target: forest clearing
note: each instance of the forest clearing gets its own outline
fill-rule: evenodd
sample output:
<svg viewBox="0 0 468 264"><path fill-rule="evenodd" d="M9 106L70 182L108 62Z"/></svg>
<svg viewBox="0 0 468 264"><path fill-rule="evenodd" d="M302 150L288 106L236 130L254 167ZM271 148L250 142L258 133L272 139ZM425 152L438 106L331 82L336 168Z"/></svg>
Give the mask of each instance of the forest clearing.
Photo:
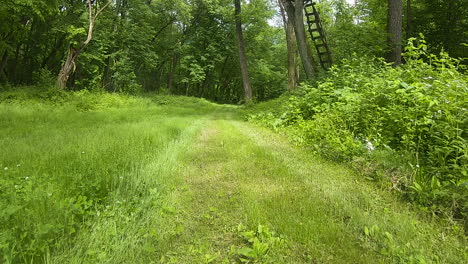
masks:
<svg viewBox="0 0 468 264"><path fill-rule="evenodd" d="M468 264L468 0L21 0L2 0L0 6L0 264L125 263L363 263Z"/></svg>
<svg viewBox="0 0 468 264"><path fill-rule="evenodd" d="M2 220L11 219L1 227L4 262L87 263L232 263L242 259L252 262L281 263L370 263L415 262L462 263L466 258L466 242L446 225L425 216L344 166L323 160L305 149L294 146L283 137L257 125L243 121L243 109L236 106L218 105L200 99L166 96L154 96L141 99L112 95L99 100L98 108L88 112L75 111L83 106L79 100L59 106L29 101L19 104L0 104L1 123L8 125L0 127L2 203L9 196L8 204L2 204Z"/></svg>

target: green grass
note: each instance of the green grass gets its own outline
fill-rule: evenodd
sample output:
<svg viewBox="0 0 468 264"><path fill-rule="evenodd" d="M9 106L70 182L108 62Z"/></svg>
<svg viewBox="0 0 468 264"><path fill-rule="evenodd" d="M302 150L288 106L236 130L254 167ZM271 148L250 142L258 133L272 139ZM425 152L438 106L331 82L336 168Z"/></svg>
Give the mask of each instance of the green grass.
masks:
<svg viewBox="0 0 468 264"><path fill-rule="evenodd" d="M243 259L251 262L274 263L416 263L423 260L427 263L462 263L468 258L466 239L433 218L419 214L387 193L366 182L347 168L317 158L304 149L292 146L279 135L240 120L242 113L240 107L216 105L200 99L166 96L128 97L77 93L66 95L65 99L39 100L10 94L0 105L0 208L0 263L235 263Z"/></svg>

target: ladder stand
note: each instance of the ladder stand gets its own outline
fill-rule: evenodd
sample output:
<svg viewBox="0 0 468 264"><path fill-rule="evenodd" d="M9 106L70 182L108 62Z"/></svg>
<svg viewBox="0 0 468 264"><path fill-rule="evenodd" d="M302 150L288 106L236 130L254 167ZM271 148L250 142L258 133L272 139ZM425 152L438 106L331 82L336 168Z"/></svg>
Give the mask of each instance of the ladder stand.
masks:
<svg viewBox="0 0 468 264"><path fill-rule="evenodd" d="M311 0L304 0L304 10L308 27L308 31L315 46L318 56L321 65L324 70L330 68L333 63L330 49L329 48L320 18L319 13L315 7L316 3Z"/></svg>

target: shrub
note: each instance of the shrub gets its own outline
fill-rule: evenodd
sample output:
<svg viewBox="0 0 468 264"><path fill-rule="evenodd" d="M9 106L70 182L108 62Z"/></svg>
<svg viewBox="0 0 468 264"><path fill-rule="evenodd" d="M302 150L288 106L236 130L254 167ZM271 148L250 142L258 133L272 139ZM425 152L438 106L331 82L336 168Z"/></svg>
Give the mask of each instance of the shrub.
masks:
<svg viewBox="0 0 468 264"><path fill-rule="evenodd" d="M115 91L126 94L130 94L134 95L142 91L142 87L138 84L136 75L133 68L128 56L122 56L112 67L113 72L112 77L113 86Z"/></svg>
<svg viewBox="0 0 468 264"><path fill-rule="evenodd" d="M327 77L313 86L303 84L301 96L292 96L283 111L250 116L252 119L265 123L272 127L292 129L294 137L327 158L350 161L360 156L371 159L374 151L381 153L386 151L402 157L412 170L396 189L400 189L412 199L427 208L437 211L451 211L454 217L467 219L468 205L467 201L468 177L468 144L467 140L468 118L468 80L460 60L451 58L444 52L437 56L428 53L424 40L410 39L404 55L407 63L400 67L394 68L380 59L358 58L343 61L341 66L333 67Z"/></svg>

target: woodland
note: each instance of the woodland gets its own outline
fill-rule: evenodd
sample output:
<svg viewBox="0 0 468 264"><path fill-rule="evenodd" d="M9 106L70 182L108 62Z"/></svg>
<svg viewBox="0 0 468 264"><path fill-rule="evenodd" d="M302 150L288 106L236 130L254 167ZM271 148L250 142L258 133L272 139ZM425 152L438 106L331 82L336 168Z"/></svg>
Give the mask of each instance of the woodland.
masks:
<svg viewBox="0 0 468 264"><path fill-rule="evenodd" d="M0 0L0 263L465 263L468 257L468 0L26 0Z"/></svg>

